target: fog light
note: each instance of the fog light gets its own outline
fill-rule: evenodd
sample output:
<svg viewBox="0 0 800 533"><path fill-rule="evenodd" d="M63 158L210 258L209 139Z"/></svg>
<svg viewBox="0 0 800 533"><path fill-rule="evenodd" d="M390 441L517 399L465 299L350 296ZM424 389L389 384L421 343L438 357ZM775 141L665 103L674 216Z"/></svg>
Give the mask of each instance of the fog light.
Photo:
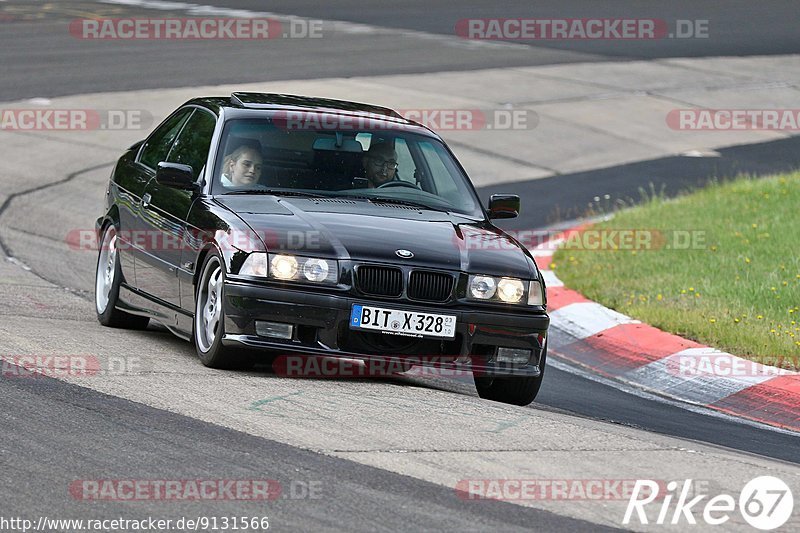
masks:
<svg viewBox="0 0 800 533"><path fill-rule="evenodd" d="M496 361L500 363L505 363L524 364L529 362L532 352L531 350L515 348L498 347L497 352Z"/></svg>
<svg viewBox="0 0 800 533"><path fill-rule="evenodd" d="M293 336L293 330L294 326L291 324L279 323L275 322L255 321L255 327L257 335L265 337L269 337L285 339L291 339Z"/></svg>

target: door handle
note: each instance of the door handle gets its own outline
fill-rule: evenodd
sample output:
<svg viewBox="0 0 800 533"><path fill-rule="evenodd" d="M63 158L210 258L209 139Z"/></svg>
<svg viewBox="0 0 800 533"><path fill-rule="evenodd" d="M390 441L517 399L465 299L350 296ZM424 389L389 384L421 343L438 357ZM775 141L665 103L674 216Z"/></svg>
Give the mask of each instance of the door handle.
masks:
<svg viewBox="0 0 800 533"><path fill-rule="evenodd" d="M142 207L147 208L150 204L151 198L151 194L147 193L143 195L141 203L142 203Z"/></svg>

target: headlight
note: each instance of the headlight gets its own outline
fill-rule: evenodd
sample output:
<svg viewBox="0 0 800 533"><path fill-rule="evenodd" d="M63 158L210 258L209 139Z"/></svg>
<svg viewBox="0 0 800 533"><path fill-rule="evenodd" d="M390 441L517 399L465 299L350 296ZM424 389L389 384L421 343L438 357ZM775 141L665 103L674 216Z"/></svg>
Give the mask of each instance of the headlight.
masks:
<svg viewBox="0 0 800 533"><path fill-rule="evenodd" d="M538 281L531 281L529 285L528 301L528 305L537 305L541 306L544 305L545 297L543 288L542 284Z"/></svg>
<svg viewBox="0 0 800 533"><path fill-rule="evenodd" d="M470 275L467 288L467 297L471 299L508 304L535 305L544 305L544 297L541 283L537 281L531 281L507 277L494 277L486 275Z"/></svg>
<svg viewBox="0 0 800 533"><path fill-rule="evenodd" d="M239 271L239 275L258 277L269 277L284 281L306 281L316 283L322 283L335 285L338 281L338 264L337 260L331 260L318 258L300 257L284 254L269 254L261 252L254 252L247 257Z"/></svg>
<svg viewBox="0 0 800 533"><path fill-rule="evenodd" d="M497 293L500 300L507 303L517 303L521 301L524 295L525 291L524 285L522 281L518 279L508 278L502 278L497 285Z"/></svg>
<svg viewBox="0 0 800 533"><path fill-rule="evenodd" d="M478 299L490 299L495 295L497 287L494 278L487 276L470 276L469 290L471 297Z"/></svg>
<svg viewBox="0 0 800 533"><path fill-rule="evenodd" d="M334 260L286 255L284 254L277 255L269 254L269 276L276 279L286 281L302 281L335 285L338 281L338 262Z"/></svg>
<svg viewBox="0 0 800 533"><path fill-rule="evenodd" d="M239 271L240 275L254 276L261 277L266 277L268 272L267 263L267 253L251 253L246 259Z"/></svg>
<svg viewBox="0 0 800 533"><path fill-rule="evenodd" d="M320 259L311 258L307 260L303 266L303 274L307 280L314 282L320 282L326 280L330 269L327 261Z"/></svg>
<svg viewBox="0 0 800 533"><path fill-rule="evenodd" d="M298 263L295 257L286 255L275 255L271 257L270 266L270 274L271 276L281 280L290 280L296 277L298 270Z"/></svg>

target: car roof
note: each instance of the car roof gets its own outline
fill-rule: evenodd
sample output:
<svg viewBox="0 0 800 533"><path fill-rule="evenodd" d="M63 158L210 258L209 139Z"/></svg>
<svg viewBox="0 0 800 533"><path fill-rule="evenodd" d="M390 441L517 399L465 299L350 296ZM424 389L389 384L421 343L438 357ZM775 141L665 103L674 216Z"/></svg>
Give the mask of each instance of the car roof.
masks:
<svg viewBox="0 0 800 533"><path fill-rule="evenodd" d="M354 117L360 117L389 122L399 129L413 130L418 132L420 128L438 138L434 132L420 123L407 119L397 112L389 108L375 105L343 100L276 93L234 92L229 98L223 97L205 97L193 99L183 105L198 105L206 108L218 115L224 113L236 118L247 117L256 117L260 115L259 111L277 111L281 110L331 114Z"/></svg>

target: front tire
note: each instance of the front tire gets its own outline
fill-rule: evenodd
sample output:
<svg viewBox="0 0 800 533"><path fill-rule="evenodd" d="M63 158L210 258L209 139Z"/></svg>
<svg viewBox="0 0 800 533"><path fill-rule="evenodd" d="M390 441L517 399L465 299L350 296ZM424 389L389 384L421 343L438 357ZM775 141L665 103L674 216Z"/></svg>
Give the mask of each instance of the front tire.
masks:
<svg viewBox="0 0 800 533"><path fill-rule="evenodd" d="M211 368L224 369L240 368L251 366L251 359L245 354L233 353L232 349L223 345L222 340L224 336L224 292L225 270L221 259L217 251L212 251L206 256L196 288L195 313L193 328L193 336L198 356L203 365Z"/></svg>
<svg viewBox="0 0 800 533"><path fill-rule="evenodd" d="M480 398L515 405L524 406L533 402L538 394L544 377L546 362L547 345L543 348L540 363L540 375L536 377L474 377L475 385Z"/></svg>
<svg viewBox="0 0 800 533"><path fill-rule="evenodd" d="M117 234L116 227L110 223L103 231L96 269L95 298L97 318L102 325L109 327L135 329L145 329L149 322L149 318L130 314L116 308L119 298L120 287L123 277L117 247Z"/></svg>

